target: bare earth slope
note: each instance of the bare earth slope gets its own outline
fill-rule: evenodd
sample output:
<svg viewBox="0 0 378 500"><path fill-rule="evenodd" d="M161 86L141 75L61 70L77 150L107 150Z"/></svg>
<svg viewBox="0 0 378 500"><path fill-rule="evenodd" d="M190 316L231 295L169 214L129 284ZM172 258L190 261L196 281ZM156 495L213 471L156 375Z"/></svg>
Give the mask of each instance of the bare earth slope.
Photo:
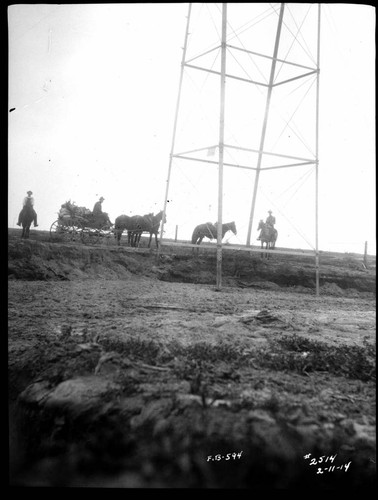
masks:
<svg viewBox="0 0 378 500"><path fill-rule="evenodd" d="M306 488L325 489L364 488L376 486L375 258L370 256L367 269L359 255L321 256L320 295L316 297L313 259L279 255L264 260L257 254L224 251L222 291L215 290L215 252L202 250L196 259L189 249L166 249L157 260L156 250L117 247L113 241L98 246L49 242L47 233L33 230L29 241L19 239L19 230L8 230L8 349L10 484L16 486L74 486L134 488Z"/></svg>

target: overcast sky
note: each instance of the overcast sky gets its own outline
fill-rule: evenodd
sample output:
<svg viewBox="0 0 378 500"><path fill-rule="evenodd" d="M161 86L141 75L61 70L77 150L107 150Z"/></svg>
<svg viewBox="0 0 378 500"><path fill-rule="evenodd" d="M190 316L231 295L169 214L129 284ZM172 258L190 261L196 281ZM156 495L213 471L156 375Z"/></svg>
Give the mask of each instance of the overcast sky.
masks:
<svg viewBox="0 0 378 500"><path fill-rule="evenodd" d="M100 196L104 197L103 209L108 212L112 221L120 214L142 214L163 209L188 8L188 3L150 4L21 4L8 7L9 47L9 192L8 225L15 228L23 197L30 188L34 193L40 228L48 230L56 218L61 204L70 199L91 209ZM375 7L359 4L322 4L321 24L319 136L319 249L362 253L367 240L369 253L375 253ZM256 245L258 219L266 218L269 208L277 216L278 247L315 248L315 218L314 211L315 169L307 166L268 171L261 174L254 218L251 243ZM173 163L167 211L166 237L173 237L177 225L179 239L189 239L195 224L217 220L217 166L209 164L176 159ZM269 117L266 150L305 158L314 153L314 75L297 81L284 95L284 84L276 88ZM175 153L217 144L219 125L219 77L187 68L184 74ZM259 146L265 99L262 87L226 79L226 143L253 149ZM262 4L258 6L230 3L228 23L229 43L268 55L272 54L280 4ZM288 3L281 38L281 57L306 65L300 57L316 56L315 43L317 5ZM238 231L237 237L226 236L230 243L245 244L254 182L253 170L225 168L223 221L235 220ZM188 52L196 55L219 43L221 4L193 4ZM264 62L227 52L227 72L239 71L239 76L263 80L269 67ZM227 161L256 166L256 158L233 151ZM202 61L216 69L220 60L215 51ZM287 66L283 64L277 77L284 79Z"/></svg>

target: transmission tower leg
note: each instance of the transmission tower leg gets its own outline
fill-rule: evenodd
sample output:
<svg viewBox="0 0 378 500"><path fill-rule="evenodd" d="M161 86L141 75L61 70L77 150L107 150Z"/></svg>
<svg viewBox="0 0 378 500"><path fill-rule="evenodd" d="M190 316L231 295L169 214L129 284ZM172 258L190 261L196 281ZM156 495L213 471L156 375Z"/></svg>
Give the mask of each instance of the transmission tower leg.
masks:
<svg viewBox="0 0 378 500"><path fill-rule="evenodd" d="M278 22L276 36L269 81L265 111L260 143L257 167L256 171L254 188L251 209L247 237L247 246L250 246L251 232L254 214L257 191L264 145L269 112L270 104L274 81L276 63L279 45L285 4L281 3L279 18Z"/></svg>
<svg viewBox="0 0 378 500"><path fill-rule="evenodd" d="M220 116L219 139L219 150L218 183L218 215L217 238L217 258L216 281L216 289L221 290L222 274L222 221L223 199L223 167L224 145L224 131L225 109L225 90L226 56L227 15L227 3L222 3L222 30L221 53L221 81L220 104Z"/></svg>
<svg viewBox="0 0 378 500"><path fill-rule="evenodd" d="M319 3L318 8L318 22L317 45L317 76L316 99L316 132L315 142L316 140L315 149L316 158L315 201L315 247L316 251L315 260L316 288L316 296L319 296L320 283L319 274L319 259L318 236L318 188L319 166L319 97L319 86L320 64L320 30L321 10L321 6Z"/></svg>
<svg viewBox="0 0 378 500"><path fill-rule="evenodd" d="M184 70L184 66L186 55L188 39L192 4L189 3L186 28L183 51L182 57L180 77L178 94L177 99L173 131L170 156L169 163L168 172L163 210L163 218L161 224L160 240L157 253L157 257L159 260L164 230L164 226L166 215L166 211L169 188L172 165L173 153L175 145L178 117L180 104L181 94L183 80Z"/></svg>

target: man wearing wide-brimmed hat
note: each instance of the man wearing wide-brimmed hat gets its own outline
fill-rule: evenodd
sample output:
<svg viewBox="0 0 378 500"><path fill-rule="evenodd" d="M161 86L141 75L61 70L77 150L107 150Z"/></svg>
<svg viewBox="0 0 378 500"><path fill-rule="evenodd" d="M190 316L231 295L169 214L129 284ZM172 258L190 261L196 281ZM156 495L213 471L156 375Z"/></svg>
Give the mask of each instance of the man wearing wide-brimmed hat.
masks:
<svg viewBox="0 0 378 500"><path fill-rule="evenodd" d="M102 208L102 203L104 200L105 199L101 196L99 200L95 203L93 210L93 214L96 215L102 214L103 213Z"/></svg>
<svg viewBox="0 0 378 500"><path fill-rule="evenodd" d="M270 210L268 211L269 215L266 220L266 224L271 227L274 228L274 224L276 223L276 219L275 218L272 214L272 211Z"/></svg>
<svg viewBox="0 0 378 500"><path fill-rule="evenodd" d="M99 228L106 225L111 226L112 224L107 213L102 211L102 202L104 201L104 197L101 196L97 202L95 204L93 210L93 217L95 218L96 224Z"/></svg>
<svg viewBox="0 0 378 500"><path fill-rule="evenodd" d="M33 223L34 221L34 227L38 227L37 218L37 213L35 212L34 205L34 199L32 191L28 190L30 191L27 191L27 197L24 198L23 203L23 207L19 215L18 221L16 225L21 226L22 220L25 210L27 207L31 207L34 214Z"/></svg>

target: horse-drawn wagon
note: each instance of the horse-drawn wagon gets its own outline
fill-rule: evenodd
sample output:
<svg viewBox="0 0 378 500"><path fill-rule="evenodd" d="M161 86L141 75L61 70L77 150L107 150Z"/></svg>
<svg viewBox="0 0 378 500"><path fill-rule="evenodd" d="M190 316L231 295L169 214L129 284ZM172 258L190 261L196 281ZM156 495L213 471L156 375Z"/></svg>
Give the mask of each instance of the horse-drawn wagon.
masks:
<svg viewBox="0 0 378 500"><path fill-rule="evenodd" d="M104 213L95 215L88 209L84 207L79 207L69 201L62 205L58 215L58 219L53 222L50 228L50 239L53 241L80 242L90 244L95 244L101 241L109 241L110 236L114 236L113 225L110 221L107 213Z"/></svg>

